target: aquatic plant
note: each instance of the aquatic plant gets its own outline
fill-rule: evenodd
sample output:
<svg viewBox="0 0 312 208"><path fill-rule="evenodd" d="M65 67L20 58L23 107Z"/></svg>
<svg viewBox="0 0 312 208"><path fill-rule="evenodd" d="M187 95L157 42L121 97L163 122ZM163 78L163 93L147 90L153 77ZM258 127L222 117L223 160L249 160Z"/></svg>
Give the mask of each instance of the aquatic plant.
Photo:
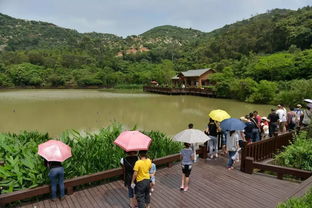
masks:
<svg viewBox="0 0 312 208"><path fill-rule="evenodd" d="M43 134L36 132L25 132L18 134L0 134L0 160L5 161L5 165L0 167L0 186L4 188L2 193L6 193L27 188L30 188L49 183L48 176L48 169L43 165L43 160L37 153L37 145L51 139L47 134ZM98 133L83 133L73 130L67 131L58 139L72 147L72 157L63 163L65 171L65 178L68 179L75 177L94 173L118 167L120 166L119 161L124 155L124 151L112 143L115 139L123 130L121 124L114 124L106 128L101 129ZM162 133L157 131L143 132L151 137L153 141L148 154L153 158L157 158L179 152L182 144L172 141L169 137Z"/></svg>

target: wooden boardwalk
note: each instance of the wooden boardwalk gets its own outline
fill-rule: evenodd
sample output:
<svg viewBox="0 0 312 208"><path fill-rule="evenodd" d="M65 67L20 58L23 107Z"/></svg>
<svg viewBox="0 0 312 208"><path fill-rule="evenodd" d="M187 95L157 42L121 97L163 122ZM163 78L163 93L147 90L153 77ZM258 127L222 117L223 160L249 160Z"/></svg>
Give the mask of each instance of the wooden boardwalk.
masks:
<svg viewBox="0 0 312 208"><path fill-rule="evenodd" d="M218 158L220 159L206 161L202 159L195 163L190 177L190 187L188 192L182 192L179 190L181 174L181 166L177 164L170 168L164 168L157 171L155 190L151 197L151 208L191 208L195 207L208 208L274 208L280 202L293 190L300 185L296 183L256 174L250 175L239 171L239 168L229 171L225 167L225 158ZM63 201L52 202L48 199L30 204L26 204L21 207L26 208L91 208L95 208L99 207L108 208L124 208L128 207L127 191L122 181L117 181L93 187L75 192L71 195L67 195Z"/></svg>

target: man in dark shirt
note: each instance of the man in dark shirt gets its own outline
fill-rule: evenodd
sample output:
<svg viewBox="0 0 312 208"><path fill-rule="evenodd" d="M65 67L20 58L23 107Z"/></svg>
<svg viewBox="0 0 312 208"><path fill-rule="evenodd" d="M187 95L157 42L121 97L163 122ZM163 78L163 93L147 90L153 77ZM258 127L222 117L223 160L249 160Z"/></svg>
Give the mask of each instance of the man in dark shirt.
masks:
<svg viewBox="0 0 312 208"><path fill-rule="evenodd" d="M120 162L123 167L124 173L124 185L128 188L129 206L132 208L134 208L135 207L137 203L135 198L134 195L134 190L131 186L131 182L134 171L133 170L135 164L138 159L137 152L138 151L130 151L132 152L127 152L127 156L123 158L122 158Z"/></svg>
<svg viewBox="0 0 312 208"><path fill-rule="evenodd" d="M268 116L269 121L270 119L269 126L269 136L272 137L274 133L275 133L277 129L279 116L276 113L274 109L271 109L271 113Z"/></svg>

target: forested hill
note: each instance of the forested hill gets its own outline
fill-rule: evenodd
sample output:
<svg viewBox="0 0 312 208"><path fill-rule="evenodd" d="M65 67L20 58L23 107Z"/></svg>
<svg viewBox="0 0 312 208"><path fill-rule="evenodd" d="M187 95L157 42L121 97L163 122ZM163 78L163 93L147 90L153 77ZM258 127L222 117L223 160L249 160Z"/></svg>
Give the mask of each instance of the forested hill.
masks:
<svg viewBox="0 0 312 208"><path fill-rule="evenodd" d="M213 88L219 97L232 97L250 102L267 103L277 100L287 99L296 95L296 97L283 103L293 103L303 97L312 98L312 91L307 89L312 89L312 80L307 83L297 83L294 79L312 79L312 7L307 6L296 11L281 9L275 9L223 27L208 33L188 28L183 28L167 25L156 27L139 35L133 35L123 38L112 34L92 33L79 33L75 30L62 28L50 23L16 19L0 13L0 87L86 87L90 86L113 87L132 84L139 85L147 84L152 80L156 80L162 85L170 85L172 76L181 71L210 67L216 69L218 73L212 78L217 84ZM292 93L292 89L300 89Z"/></svg>
<svg viewBox="0 0 312 208"><path fill-rule="evenodd" d="M122 39L117 36L111 34L89 33L81 34L74 30L59 27L53 24L39 21L32 21L17 19L11 17L0 13L0 49L9 50L18 50L39 49L61 47L83 47L84 41L89 38L96 40L101 40L103 44L109 41L120 40Z"/></svg>
<svg viewBox="0 0 312 208"><path fill-rule="evenodd" d="M189 28L187 29L168 25L156 27L138 36L130 36L124 39L113 34L89 33L79 33L75 30L62 28L50 23L17 19L8 16L0 13L0 50L12 51L19 50L40 49L65 47L86 49L90 50L111 51L114 53L120 51L125 53L127 49L135 48L138 49L144 47L151 49L157 48L168 49L172 54L172 50L192 50L197 60L206 63L218 61L224 58L240 58L242 54L246 55L250 52L261 53L272 53L283 50L287 50L292 44L302 49L310 48L312 41L312 11L311 7L306 7L297 11L281 9L277 9L243 20L208 33L203 32Z"/></svg>

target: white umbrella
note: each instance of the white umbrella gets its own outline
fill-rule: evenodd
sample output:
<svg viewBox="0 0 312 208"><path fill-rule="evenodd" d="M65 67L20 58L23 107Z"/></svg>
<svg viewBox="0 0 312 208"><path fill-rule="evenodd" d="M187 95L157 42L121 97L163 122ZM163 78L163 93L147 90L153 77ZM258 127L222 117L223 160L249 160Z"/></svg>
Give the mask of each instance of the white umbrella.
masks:
<svg viewBox="0 0 312 208"><path fill-rule="evenodd" d="M202 131L197 129L186 129L177 134L173 137L173 140L181 142L190 143L192 144L197 143L203 143L211 139Z"/></svg>
<svg viewBox="0 0 312 208"><path fill-rule="evenodd" d="M312 103L312 99L304 99L304 102L311 103Z"/></svg>

